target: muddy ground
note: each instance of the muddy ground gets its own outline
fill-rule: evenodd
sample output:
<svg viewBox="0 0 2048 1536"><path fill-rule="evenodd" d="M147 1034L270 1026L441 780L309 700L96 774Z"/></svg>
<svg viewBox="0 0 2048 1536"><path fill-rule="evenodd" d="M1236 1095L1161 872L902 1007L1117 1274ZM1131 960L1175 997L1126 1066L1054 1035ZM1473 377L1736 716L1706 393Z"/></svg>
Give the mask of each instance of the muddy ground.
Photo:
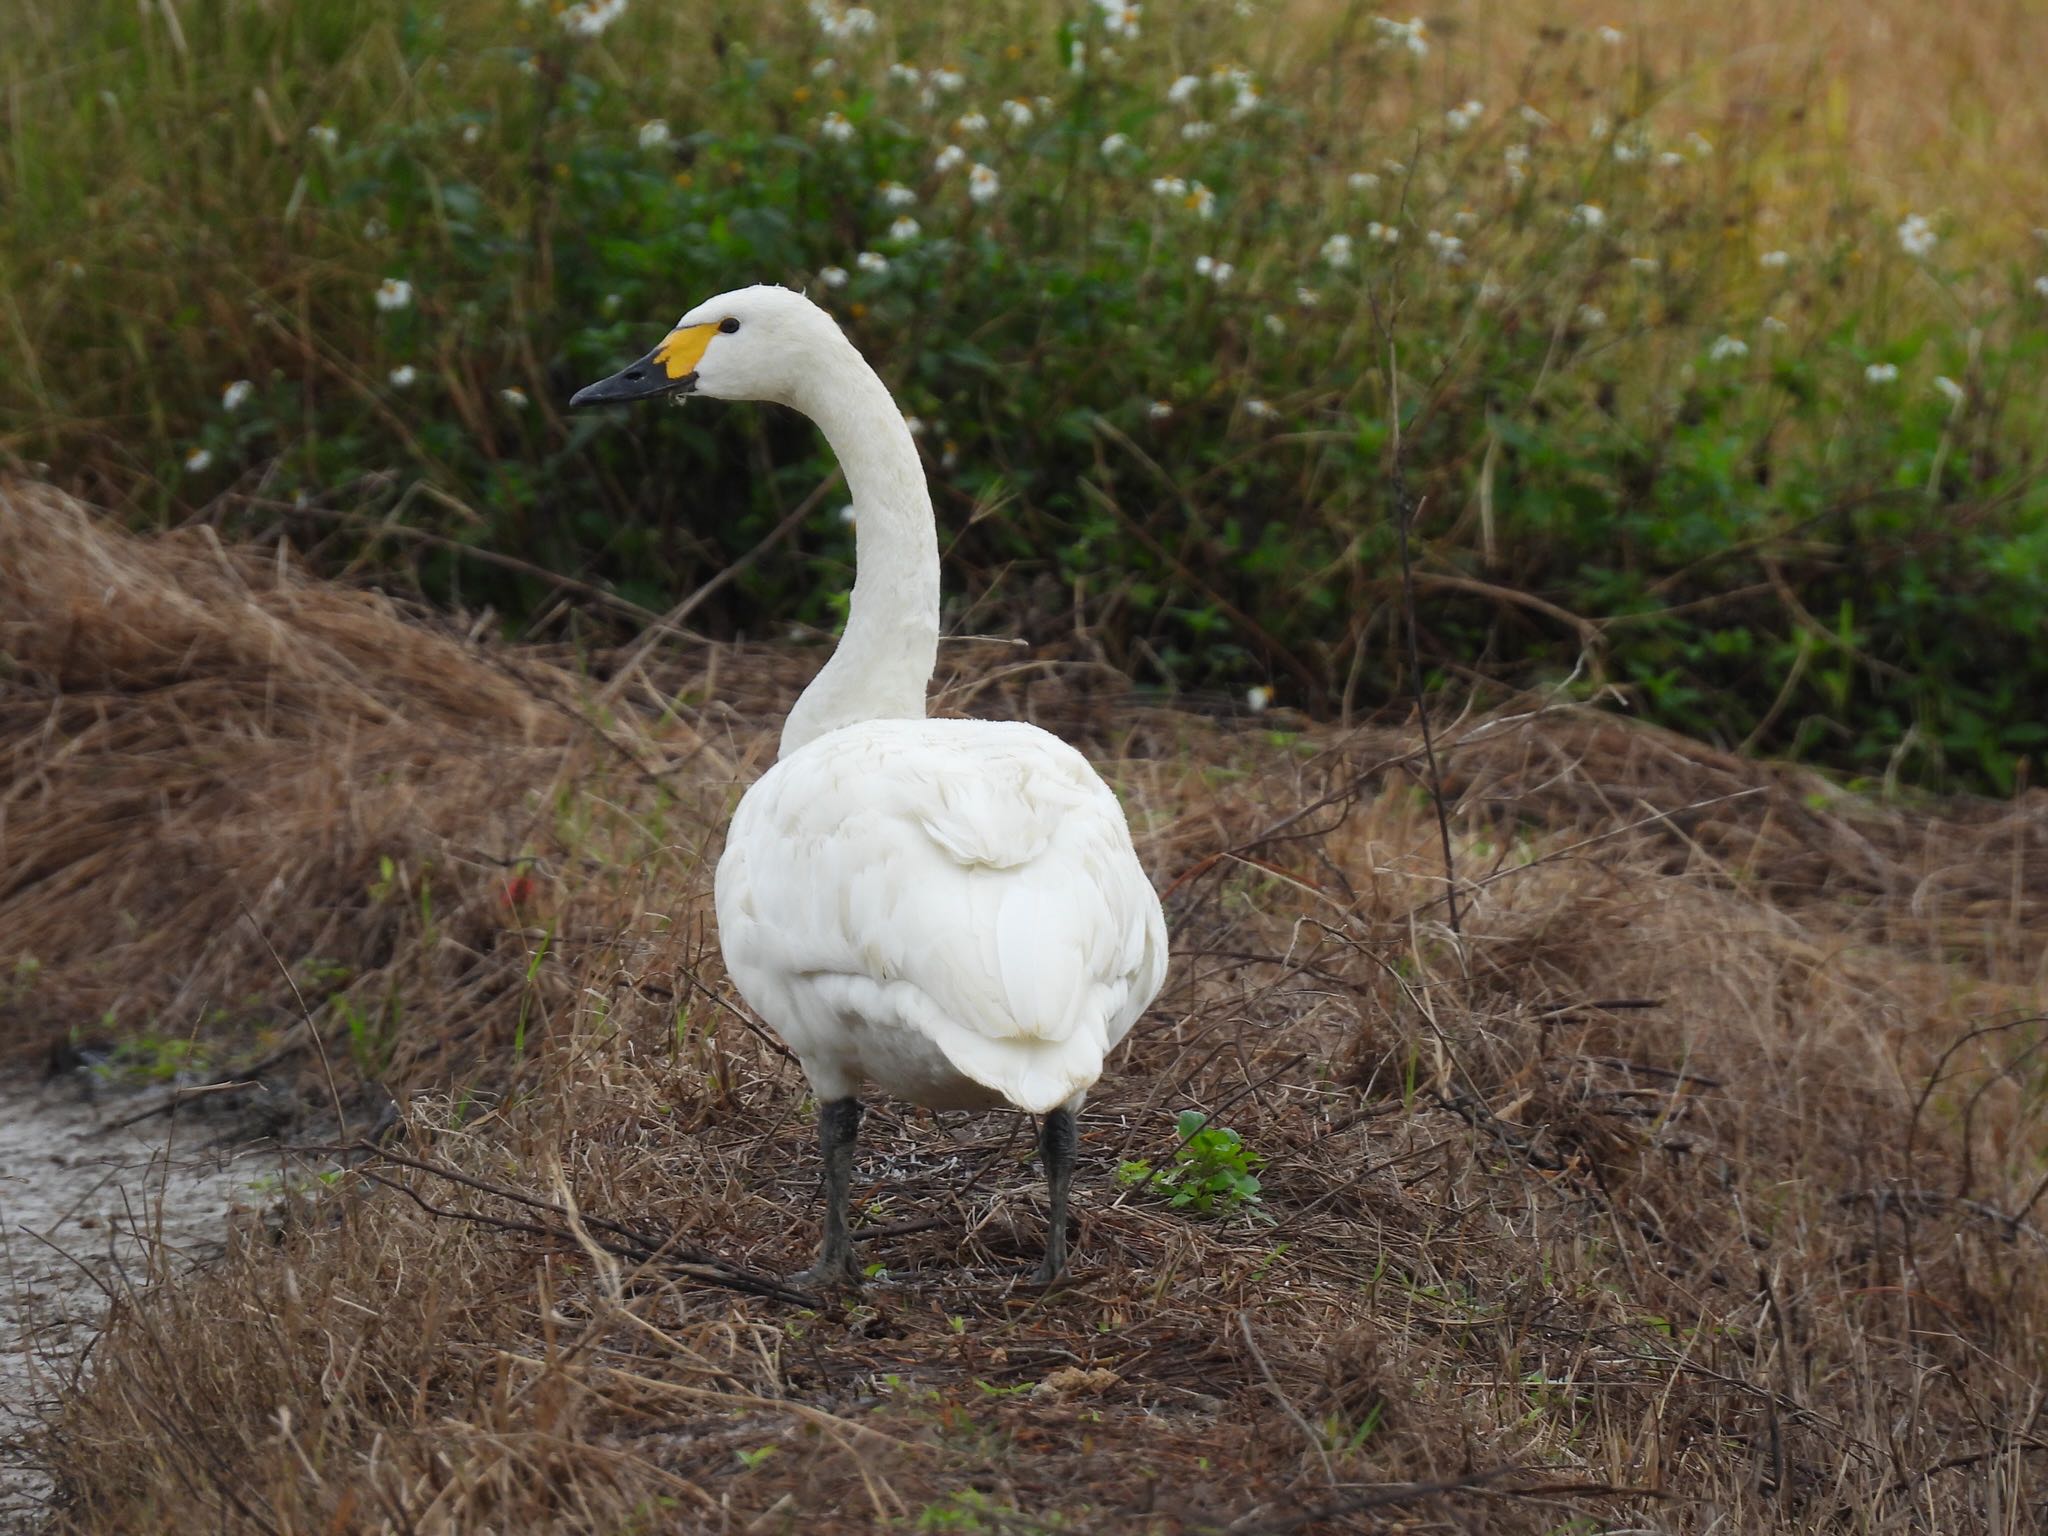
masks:
<svg viewBox="0 0 2048 1536"><path fill-rule="evenodd" d="M90 1350L111 1301L163 1264L190 1264L220 1253L230 1213L256 1203L277 1169L247 1149L220 1144L218 1132L155 1112L162 1100L130 1094L92 1095L82 1080L39 1083L20 1079L0 1084L0 1534L38 1528L51 1488L24 1440L39 1412L73 1377Z"/></svg>

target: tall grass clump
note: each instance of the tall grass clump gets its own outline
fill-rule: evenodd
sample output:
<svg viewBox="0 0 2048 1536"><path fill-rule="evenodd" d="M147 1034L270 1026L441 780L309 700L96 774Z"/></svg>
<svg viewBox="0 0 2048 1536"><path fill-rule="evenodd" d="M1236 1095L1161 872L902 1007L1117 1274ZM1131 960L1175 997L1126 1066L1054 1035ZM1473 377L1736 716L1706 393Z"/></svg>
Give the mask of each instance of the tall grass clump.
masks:
<svg viewBox="0 0 2048 1536"><path fill-rule="evenodd" d="M1162 687L1265 687L1284 704L1349 716L1403 692L1393 555L1395 486L1413 497L1427 682L1524 684L1573 675L1686 732L1890 779L2011 789L2048 732L2033 701L2048 695L2048 488L2041 473L2048 253L2015 217L1973 220L1860 164L1833 94L1738 90L1729 71L1606 27L1521 27L1463 7L1422 25L1351 6L840 6L311 0L291 6L26 0L7 71L4 442L72 487L155 520L204 510L385 567L403 561L432 593L544 618L563 574L651 615L750 552L745 572L692 609L692 624L733 633L788 615L829 628L852 549L822 448L803 424L765 410L567 417L571 387L619 366L706 292L759 280L803 285L838 313L916 417L946 527L956 626L1062 638Z"/></svg>

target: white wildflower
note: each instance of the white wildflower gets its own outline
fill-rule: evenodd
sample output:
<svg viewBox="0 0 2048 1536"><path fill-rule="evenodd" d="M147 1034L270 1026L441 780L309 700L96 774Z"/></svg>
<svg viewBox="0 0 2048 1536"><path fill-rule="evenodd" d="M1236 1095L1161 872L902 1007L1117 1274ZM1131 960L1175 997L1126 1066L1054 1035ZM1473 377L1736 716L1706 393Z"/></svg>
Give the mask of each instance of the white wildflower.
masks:
<svg viewBox="0 0 2048 1536"><path fill-rule="evenodd" d="M1445 119L1447 129L1454 135L1463 134L1482 117L1485 109L1483 103L1476 100L1468 100L1446 112Z"/></svg>
<svg viewBox="0 0 2048 1536"><path fill-rule="evenodd" d="M928 78L929 82L933 89L942 94L952 94L964 87L966 77L957 70L942 68L933 70Z"/></svg>
<svg viewBox="0 0 2048 1536"><path fill-rule="evenodd" d="M339 131L329 124L321 123L308 128L307 137L324 150L331 152L337 148L339 140Z"/></svg>
<svg viewBox="0 0 2048 1536"><path fill-rule="evenodd" d="M515 410L523 410L529 403L529 398L522 389L515 387L507 387L500 390L500 397L507 406Z"/></svg>
<svg viewBox="0 0 2048 1536"><path fill-rule="evenodd" d="M1518 184L1526 178L1531 151L1527 144L1511 144L1504 149L1503 156L1507 177L1511 183Z"/></svg>
<svg viewBox="0 0 2048 1536"><path fill-rule="evenodd" d="M409 389L417 380L417 371L413 365L403 364L391 369L387 375L387 381L392 388L399 390Z"/></svg>
<svg viewBox="0 0 2048 1536"><path fill-rule="evenodd" d="M890 65L887 72L887 77L892 84L915 87L922 83L923 77L921 71L914 67L901 62L897 62Z"/></svg>
<svg viewBox="0 0 2048 1536"><path fill-rule="evenodd" d="M870 251L862 251L856 258L856 266L860 271L876 274L887 273L890 265L888 258L878 253Z"/></svg>
<svg viewBox="0 0 2048 1536"><path fill-rule="evenodd" d="M1649 149L1638 139L1617 139L1612 147L1612 156L1618 164L1635 164L1646 158Z"/></svg>
<svg viewBox="0 0 2048 1536"><path fill-rule="evenodd" d="M1865 382L1872 386L1884 386L1897 382L1899 371L1896 365L1887 362L1869 364L1864 371Z"/></svg>
<svg viewBox="0 0 2048 1536"><path fill-rule="evenodd" d="M921 233L921 226L915 218L904 216L893 221L889 227L888 238L895 241L904 242L915 240Z"/></svg>
<svg viewBox="0 0 2048 1536"><path fill-rule="evenodd" d="M1910 214L1898 225L1896 232L1898 241L1904 253L1916 258L1924 258L1932 252L1939 240L1930 223L1923 215Z"/></svg>
<svg viewBox="0 0 2048 1536"><path fill-rule="evenodd" d="M1767 270L1783 270L1789 266L1791 258L1789 252L1781 249L1762 253L1758 259L1761 266Z"/></svg>
<svg viewBox="0 0 2048 1536"><path fill-rule="evenodd" d="M1373 24L1378 46L1403 48L1417 58L1427 56L1429 46L1426 37L1426 25L1420 17L1413 17L1405 23L1380 15L1374 18Z"/></svg>
<svg viewBox="0 0 2048 1536"><path fill-rule="evenodd" d="M1219 260L1205 253L1197 256L1193 264L1197 274L1208 278L1215 284L1220 286L1228 282L1234 274L1234 265L1228 262Z"/></svg>
<svg viewBox="0 0 2048 1536"><path fill-rule="evenodd" d="M1577 307L1575 318L1580 326L1587 329L1598 329L1606 324L1607 316L1604 310L1592 304L1582 304Z"/></svg>
<svg viewBox="0 0 2048 1536"><path fill-rule="evenodd" d="M1214 219L1217 202L1216 194L1199 180L1194 180L1191 184L1183 204L1203 220Z"/></svg>
<svg viewBox="0 0 2048 1536"><path fill-rule="evenodd" d="M1353 243L1350 235L1338 233L1330 236L1321 247L1320 257L1327 265L1340 270L1350 266L1353 259Z"/></svg>
<svg viewBox="0 0 2048 1536"><path fill-rule="evenodd" d="M1233 120L1239 120L1255 112L1262 104L1263 98L1255 87L1247 85L1238 88L1228 115Z"/></svg>
<svg viewBox="0 0 2048 1536"><path fill-rule="evenodd" d="M818 130L821 136L831 141L843 143L852 140L855 135L854 125L841 113L834 111L827 114L819 123Z"/></svg>
<svg viewBox="0 0 2048 1536"><path fill-rule="evenodd" d="M1139 23L1142 13L1142 7L1135 4L1120 3L1120 0L1098 0L1098 8L1101 12L1104 30L1111 36L1126 40L1135 40L1139 35Z"/></svg>
<svg viewBox="0 0 2048 1536"><path fill-rule="evenodd" d="M466 145L474 145L481 141L482 135L482 128L480 124L472 122L464 125L460 135L462 142Z"/></svg>
<svg viewBox="0 0 2048 1536"><path fill-rule="evenodd" d="M1603 43L1609 46L1620 46L1625 40L1625 35L1621 30L1610 25L1604 25L1596 29L1595 35Z"/></svg>
<svg viewBox="0 0 2048 1536"><path fill-rule="evenodd" d="M1480 283L1476 295L1479 303L1484 306L1496 305L1506 297L1506 288L1495 279L1488 277Z"/></svg>
<svg viewBox="0 0 2048 1536"><path fill-rule="evenodd" d="M831 57L822 57L813 63L810 72L813 79L825 79L836 73L838 66L837 60Z"/></svg>
<svg viewBox="0 0 2048 1536"><path fill-rule="evenodd" d="M1034 120L1034 113L1031 104L1021 99L1011 99L1005 101L1000 109L1010 126L1019 130L1030 127Z"/></svg>
<svg viewBox="0 0 2048 1536"><path fill-rule="evenodd" d="M1242 403L1245 414L1256 419L1267 419L1278 415L1277 410L1262 398L1248 398Z"/></svg>
<svg viewBox="0 0 2048 1536"><path fill-rule="evenodd" d="M877 19L874 12L864 7L853 7L842 10L828 0L814 0L808 8L815 22L826 36L838 40L851 40L871 34L877 25Z"/></svg>
<svg viewBox="0 0 2048 1536"><path fill-rule="evenodd" d="M986 164L977 163L971 169L968 176L968 191L970 199L978 205L988 205L1000 194L1001 186L998 174Z"/></svg>
<svg viewBox="0 0 2048 1536"><path fill-rule="evenodd" d="M1398 244L1401 238L1401 230L1396 226L1385 224L1378 221L1372 221L1367 226L1367 236L1373 241L1390 246Z"/></svg>
<svg viewBox="0 0 2048 1536"><path fill-rule="evenodd" d="M1377 189L1380 183L1380 176L1371 172L1353 172L1347 178L1347 184L1350 190L1356 192L1367 192Z"/></svg>
<svg viewBox="0 0 2048 1536"><path fill-rule="evenodd" d="M1709 361L1716 362L1741 359L1748 356L1750 350L1747 343L1740 338L1724 334L1716 339L1711 345L1708 351Z"/></svg>
<svg viewBox="0 0 2048 1536"><path fill-rule="evenodd" d="M210 466L213 460L213 456L210 450L200 447L189 452L184 461L184 467L187 472L195 474L202 472Z"/></svg>
<svg viewBox="0 0 2048 1536"><path fill-rule="evenodd" d="M1546 115L1531 105L1523 104L1517 110L1517 114L1526 125L1539 130L1551 126L1553 122Z"/></svg>
<svg viewBox="0 0 2048 1536"><path fill-rule="evenodd" d="M1711 157L1715 151L1715 147L1711 140L1696 130L1686 135L1685 144L1697 158Z"/></svg>
<svg viewBox="0 0 2048 1536"><path fill-rule="evenodd" d="M855 526L857 521L856 507L851 502L842 505L837 509L836 516L837 521L846 526Z"/></svg>
<svg viewBox="0 0 2048 1536"><path fill-rule="evenodd" d="M1774 315L1766 315L1760 323L1760 328L1765 332L1771 334L1785 334L1790 330L1785 321Z"/></svg>
<svg viewBox="0 0 2048 1536"><path fill-rule="evenodd" d="M1320 303L1320 293L1315 289L1305 285L1299 285L1295 290L1295 297L1298 304L1305 308L1316 308Z"/></svg>
<svg viewBox="0 0 2048 1536"><path fill-rule="evenodd" d="M903 421L906 428L913 437L923 436L927 430L927 425L921 418L915 415L906 413L903 417Z"/></svg>
<svg viewBox="0 0 2048 1536"><path fill-rule="evenodd" d="M1169 402L1162 400L1154 400L1147 408L1147 414L1149 418L1156 421L1168 419L1173 413L1173 407Z"/></svg>
<svg viewBox="0 0 2048 1536"><path fill-rule="evenodd" d="M1574 209L1571 222L1576 226L1591 231L1598 230L1603 227L1606 217L1603 209L1598 205L1583 202Z"/></svg>
<svg viewBox="0 0 2048 1536"><path fill-rule="evenodd" d="M988 126L988 118L983 114L975 110L963 115L955 123L960 134L972 136L984 132Z"/></svg>
<svg viewBox="0 0 2048 1536"><path fill-rule="evenodd" d="M637 136L639 147L645 150L652 150L667 147L672 143L672 131L665 120L657 118L647 121L640 126Z"/></svg>
<svg viewBox="0 0 2048 1536"><path fill-rule="evenodd" d="M1937 376L1933 381L1933 388L1950 402L1951 406L1961 406L1965 399L1967 393L1961 384L1946 376Z"/></svg>
<svg viewBox="0 0 2048 1536"><path fill-rule="evenodd" d="M889 181L878 185L877 196L884 206L891 209L907 208L915 205L918 200L916 192L900 183Z"/></svg>
<svg viewBox="0 0 2048 1536"><path fill-rule="evenodd" d="M2044 275L2035 278L2032 285L2033 291L2042 298L2048 298L2048 275Z"/></svg>
<svg viewBox="0 0 2048 1536"><path fill-rule="evenodd" d="M385 278L375 292L375 302L378 309L385 312L395 312L411 307L415 291L409 281L396 278Z"/></svg>
<svg viewBox="0 0 2048 1536"><path fill-rule="evenodd" d="M836 265L828 265L819 270L818 276L821 282L829 289L843 288L849 280L849 276L844 268Z"/></svg>
<svg viewBox="0 0 2048 1536"><path fill-rule="evenodd" d="M946 144L934 159L933 168L936 173L944 174L962 164L967 158L965 150L956 144Z"/></svg>
<svg viewBox="0 0 2048 1536"><path fill-rule="evenodd" d="M239 379L232 382L224 388L221 399L222 410L234 413L254 395L254 385L249 379Z"/></svg>
<svg viewBox="0 0 2048 1536"><path fill-rule="evenodd" d="M1115 158L1129 149L1132 142L1125 133L1115 132L1104 138L1099 147L1101 155L1106 159Z"/></svg>
<svg viewBox="0 0 2048 1536"><path fill-rule="evenodd" d="M1184 105L1199 91L1201 84L1199 77L1189 74L1183 74L1174 80L1167 89L1166 96L1169 103L1175 105Z"/></svg>
<svg viewBox="0 0 2048 1536"><path fill-rule="evenodd" d="M582 3L572 5L560 12L558 19L565 30L573 35L588 38L598 37L623 15L627 7L627 0L582 0Z"/></svg>
<svg viewBox="0 0 2048 1536"><path fill-rule="evenodd" d="M1268 332L1277 337L1286 335L1286 326L1284 320L1277 314L1268 313L1263 318L1262 323Z"/></svg>
<svg viewBox="0 0 2048 1536"><path fill-rule="evenodd" d="M1657 258L1638 255L1629 258L1629 266L1636 272L1647 274L1654 273L1660 270L1660 263Z"/></svg>
<svg viewBox="0 0 2048 1536"><path fill-rule="evenodd" d="M1188 189L1186 181L1178 176L1156 177L1151 183L1151 190L1157 197L1176 198L1184 197Z"/></svg>
<svg viewBox="0 0 2048 1536"><path fill-rule="evenodd" d="M1436 254L1441 263L1453 266L1462 264L1464 260L1463 241L1458 237L1431 228L1425 235L1425 242Z"/></svg>
<svg viewBox="0 0 2048 1536"><path fill-rule="evenodd" d="M1256 685L1246 691L1246 705L1249 711L1255 714L1265 712L1271 701L1274 692L1268 685Z"/></svg>
<svg viewBox="0 0 2048 1536"><path fill-rule="evenodd" d="M1215 133L1215 125L1208 121L1197 119L1183 124L1180 130L1180 135L1184 141L1196 142L1206 139Z"/></svg>
<svg viewBox="0 0 2048 1536"><path fill-rule="evenodd" d="M1664 169L1676 169L1685 166L1687 162L1684 156L1674 151L1664 151L1657 156L1657 164Z"/></svg>

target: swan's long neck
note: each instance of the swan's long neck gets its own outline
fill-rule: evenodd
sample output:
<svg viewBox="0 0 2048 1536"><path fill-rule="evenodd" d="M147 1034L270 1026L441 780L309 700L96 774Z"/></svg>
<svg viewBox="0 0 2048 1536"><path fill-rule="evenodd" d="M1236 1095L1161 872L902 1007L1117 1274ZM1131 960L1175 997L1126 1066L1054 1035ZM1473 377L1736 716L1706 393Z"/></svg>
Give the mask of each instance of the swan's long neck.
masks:
<svg viewBox="0 0 2048 1536"><path fill-rule="evenodd" d="M855 514L857 572L844 633L832 657L799 698L787 718L779 749L784 757L829 731L865 720L924 718L927 687L935 664L939 619L939 563L935 525L925 474L912 437L887 388L850 343L841 343L823 361L805 399L796 403L818 424L843 468Z"/></svg>

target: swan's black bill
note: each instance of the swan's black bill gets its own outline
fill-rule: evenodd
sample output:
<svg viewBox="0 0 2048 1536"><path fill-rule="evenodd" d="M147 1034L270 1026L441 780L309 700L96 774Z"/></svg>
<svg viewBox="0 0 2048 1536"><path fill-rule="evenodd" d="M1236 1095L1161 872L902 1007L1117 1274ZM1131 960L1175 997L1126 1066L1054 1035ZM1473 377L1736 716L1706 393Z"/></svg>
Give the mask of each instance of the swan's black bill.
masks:
<svg viewBox="0 0 2048 1536"><path fill-rule="evenodd" d="M678 378L670 378L660 356L662 348L657 350L614 375L586 386L571 397L570 406L575 408L643 400L668 395L686 395L695 392L698 375L694 369Z"/></svg>

